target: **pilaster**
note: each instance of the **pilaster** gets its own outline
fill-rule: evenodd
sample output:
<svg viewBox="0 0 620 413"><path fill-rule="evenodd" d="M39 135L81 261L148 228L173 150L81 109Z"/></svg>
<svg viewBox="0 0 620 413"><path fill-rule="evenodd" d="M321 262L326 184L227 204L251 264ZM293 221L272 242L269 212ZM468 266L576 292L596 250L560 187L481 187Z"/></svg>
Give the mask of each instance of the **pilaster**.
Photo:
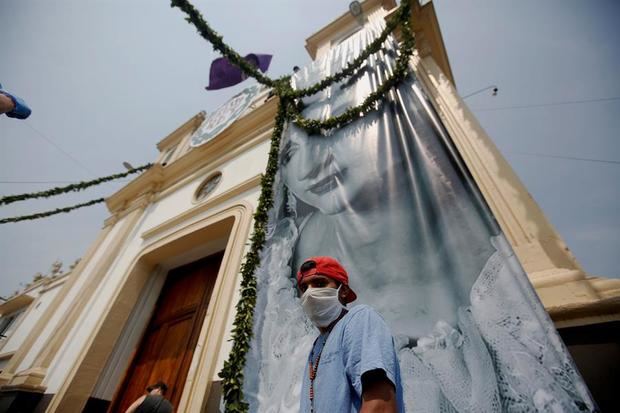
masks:
<svg viewBox="0 0 620 413"><path fill-rule="evenodd" d="M3 370L0 374L0 387L8 384L15 374L16 369L26 356L46 325L49 324L51 318L61 304L66 298L66 296L82 273L84 269L111 230L111 226L106 226L100 232L98 236L84 256L70 274L68 279L63 285L61 290L54 299L47 310L36 323L17 351L13 355Z"/></svg>
<svg viewBox="0 0 620 413"><path fill-rule="evenodd" d="M121 229L110 243L109 249L96 265L91 274L83 274L89 277L89 281L85 283L72 306L67 311L62 322L45 343L42 350L35 359L32 366L26 370L13 373L18 365L17 360L10 366L13 370L7 373L4 379L8 381L8 386L22 386L26 383L30 386L39 386L43 388L42 384L50 364L88 303L119 252L124 245L128 237L144 210L144 204L139 208L133 210ZM60 295L63 300L68 289ZM96 244L100 246L100 240Z"/></svg>
<svg viewBox="0 0 620 413"><path fill-rule="evenodd" d="M498 223L510 243L547 310L558 326L571 326L606 321L620 320L620 280L587 276L572 253L541 210L455 89L450 79L446 76L429 53L424 58L417 54L412 57L411 64L456 147Z"/></svg>

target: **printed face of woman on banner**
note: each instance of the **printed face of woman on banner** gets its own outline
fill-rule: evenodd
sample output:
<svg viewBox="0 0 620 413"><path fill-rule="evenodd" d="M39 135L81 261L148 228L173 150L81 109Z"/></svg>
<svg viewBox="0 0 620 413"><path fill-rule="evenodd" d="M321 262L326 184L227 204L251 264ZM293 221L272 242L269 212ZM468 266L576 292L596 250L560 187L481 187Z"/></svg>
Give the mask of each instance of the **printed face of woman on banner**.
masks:
<svg viewBox="0 0 620 413"><path fill-rule="evenodd" d="M289 125L288 138L281 152L282 175L290 191L300 200L327 215L332 215L349 210L362 208L369 195L380 192L384 182L386 172L400 157L394 152L387 154L388 148L382 146L378 132L379 113L368 114L364 123L353 124L336 131L329 136L310 136L304 131L293 125ZM333 85L325 91L305 100L304 116L311 118L321 118L326 116L335 116L360 103L360 99L371 92L370 72L361 70L354 82L340 83ZM308 76L307 72L299 76ZM379 161L382 152L383 160Z"/></svg>
<svg viewBox="0 0 620 413"><path fill-rule="evenodd" d="M363 122L355 122L328 136L310 136L293 125L289 125L281 152L281 176L295 207L296 223L299 233L295 246L291 266L296 269L307 256L330 255L339 259L350 272L360 303L371 304L383 314L397 334L414 339L430 331L438 320L453 322L456 316L456 309L467 301L469 289L473 280L467 280L464 286L445 265L451 260L444 259L446 247L435 235L441 225L435 222L423 192L415 197L411 188L421 187L425 182L416 182L409 165L412 161L407 153L413 151L403 139L402 117L389 106L366 116ZM320 99L307 107L308 114L327 111L338 112L348 106L343 97L333 106ZM433 133L427 120L417 119L418 129ZM350 105L356 104L355 93L346 93ZM427 212L415 213L421 207ZM419 188L424 192L433 188ZM422 159L429 154L418 154Z"/></svg>
<svg viewBox="0 0 620 413"><path fill-rule="evenodd" d="M348 130L331 137L309 136L297 127L291 126L290 132L281 154L282 175L290 192L306 204L315 208L325 215L333 215L349 210L361 208L368 199L368 193L379 193L385 182L385 175L390 165L397 161L388 157L385 162L378 162L380 149L376 133L364 133L362 137L357 130ZM377 129L371 123L366 129Z"/></svg>

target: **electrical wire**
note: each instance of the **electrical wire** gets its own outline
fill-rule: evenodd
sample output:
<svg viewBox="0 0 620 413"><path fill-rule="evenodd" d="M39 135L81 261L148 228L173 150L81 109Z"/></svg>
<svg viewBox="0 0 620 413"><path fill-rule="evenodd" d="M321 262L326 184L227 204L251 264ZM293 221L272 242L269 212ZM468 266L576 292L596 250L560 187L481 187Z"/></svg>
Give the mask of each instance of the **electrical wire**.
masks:
<svg viewBox="0 0 620 413"><path fill-rule="evenodd" d="M620 96L615 97L599 98L591 99L568 101L555 102L535 104L519 105L501 107L489 108L471 108L472 111L480 112L487 111L497 111L517 109L525 109L541 107L554 106L566 105L586 103L601 102L620 100Z"/></svg>
<svg viewBox="0 0 620 413"><path fill-rule="evenodd" d="M526 152L519 152L511 151L507 153L512 153L520 155L532 156L539 157L553 158L567 160L583 161L592 162L603 163L616 164L620 164L620 161L616 160L608 160L589 158L585 158L565 156L547 154Z"/></svg>
<svg viewBox="0 0 620 413"><path fill-rule="evenodd" d="M92 176L96 176L96 174L77 159L70 154L40 131L33 126L27 121L24 121L25 124L42 138L62 153L69 158Z"/></svg>
<svg viewBox="0 0 620 413"><path fill-rule="evenodd" d="M0 184L75 184L79 182L77 181L1 181L0 179ZM116 183L129 182L129 180L118 180L120 181L116 181Z"/></svg>
<svg viewBox="0 0 620 413"><path fill-rule="evenodd" d="M129 176L129 175L149 169L152 165L151 163L120 173L97 178L93 180L74 183L66 186L52 188L42 191L2 196L0 198L0 205L4 205L16 202L24 201L30 199L43 198L47 198L71 192L76 192L84 190L87 188Z"/></svg>
<svg viewBox="0 0 620 413"><path fill-rule="evenodd" d="M77 209L82 208L101 203L105 202L105 198L101 198L68 207L58 208L57 209L28 215L0 219L0 224L14 223L26 220L33 220L43 218L62 213L67 213Z"/></svg>

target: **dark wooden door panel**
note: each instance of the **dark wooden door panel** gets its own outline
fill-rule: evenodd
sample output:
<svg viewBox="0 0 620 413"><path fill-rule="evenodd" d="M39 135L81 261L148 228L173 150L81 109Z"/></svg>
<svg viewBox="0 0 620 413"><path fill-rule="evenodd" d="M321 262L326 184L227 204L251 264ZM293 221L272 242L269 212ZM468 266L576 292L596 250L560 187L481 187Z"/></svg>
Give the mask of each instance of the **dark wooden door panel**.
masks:
<svg viewBox="0 0 620 413"><path fill-rule="evenodd" d="M144 389L149 384L143 385L143 383L148 383L157 357L159 342L163 337L164 332L160 330L156 330L151 332L145 336L142 342L139 353L137 353L132 368L131 375L131 379L124 387L124 394L121 403L121 408L112 411L119 411L124 412L130 404L144 393Z"/></svg>
<svg viewBox="0 0 620 413"><path fill-rule="evenodd" d="M162 379L169 387L167 397L176 408L181 396L193 354L204 319L223 253L218 253L199 261L171 270L168 275L152 316L130 365L110 407L110 412L124 412L133 401L145 393L145 387Z"/></svg>
<svg viewBox="0 0 620 413"><path fill-rule="evenodd" d="M206 274L198 268L189 268L181 267L180 269L174 270L169 274L168 279L164 287L164 295L158 305L155 322L162 322L174 318L180 313L188 311L194 311L201 303L205 291L203 283ZM182 272L178 270L184 270L192 272Z"/></svg>
<svg viewBox="0 0 620 413"><path fill-rule="evenodd" d="M191 357L191 351L188 347L188 342L192 331L193 321L193 316L187 316L166 324L166 330L165 337L162 341L157 358L150 375L150 384L163 379L170 387L167 395L170 400L179 400L181 393L177 390L182 390L181 386L175 385L180 375L184 373L179 368L185 357Z"/></svg>

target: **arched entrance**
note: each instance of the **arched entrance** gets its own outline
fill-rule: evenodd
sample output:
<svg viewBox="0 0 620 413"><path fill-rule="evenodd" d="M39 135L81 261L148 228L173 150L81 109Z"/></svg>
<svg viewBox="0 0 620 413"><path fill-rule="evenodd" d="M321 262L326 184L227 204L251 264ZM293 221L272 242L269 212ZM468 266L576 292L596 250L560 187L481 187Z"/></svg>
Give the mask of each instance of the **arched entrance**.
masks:
<svg viewBox="0 0 620 413"><path fill-rule="evenodd" d="M137 353L139 338L131 342L125 340L128 336L125 328L133 328L129 320L134 310L140 310L142 293L150 287L155 293L150 309L154 307L160 288L150 281L158 277L158 268L175 268L213 254L224 249L224 253L206 314L197 341L178 405L174 411L203 411L222 358L229 348L225 336L229 330L234 297L238 281L239 268L252 219L252 207L245 202L241 202L191 224L180 227L181 219L176 219L143 233L141 237L149 243L135 257L127 268L122 281L114 287L116 291L114 297L108 305L92 335L65 379L46 406L48 412L106 411L122 381L127 368ZM148 316L141 325L148 325ZM147 330L141 326L139 333ZM161 285L166 274L162 273ZM182 220L191 218L191 213Z"/></svg>
<svg viewBox="0 0 620 413"><path fill-rule="evenodd" d="M160 380L165 382L169 388L166 396L174 406L178 406L185 383L190 364L211 296L223 255L223 251L174 269L169 272L150 320L139 345L112 402L110 412L124 412L134 400L143 395L147 386Z"/></svg>

